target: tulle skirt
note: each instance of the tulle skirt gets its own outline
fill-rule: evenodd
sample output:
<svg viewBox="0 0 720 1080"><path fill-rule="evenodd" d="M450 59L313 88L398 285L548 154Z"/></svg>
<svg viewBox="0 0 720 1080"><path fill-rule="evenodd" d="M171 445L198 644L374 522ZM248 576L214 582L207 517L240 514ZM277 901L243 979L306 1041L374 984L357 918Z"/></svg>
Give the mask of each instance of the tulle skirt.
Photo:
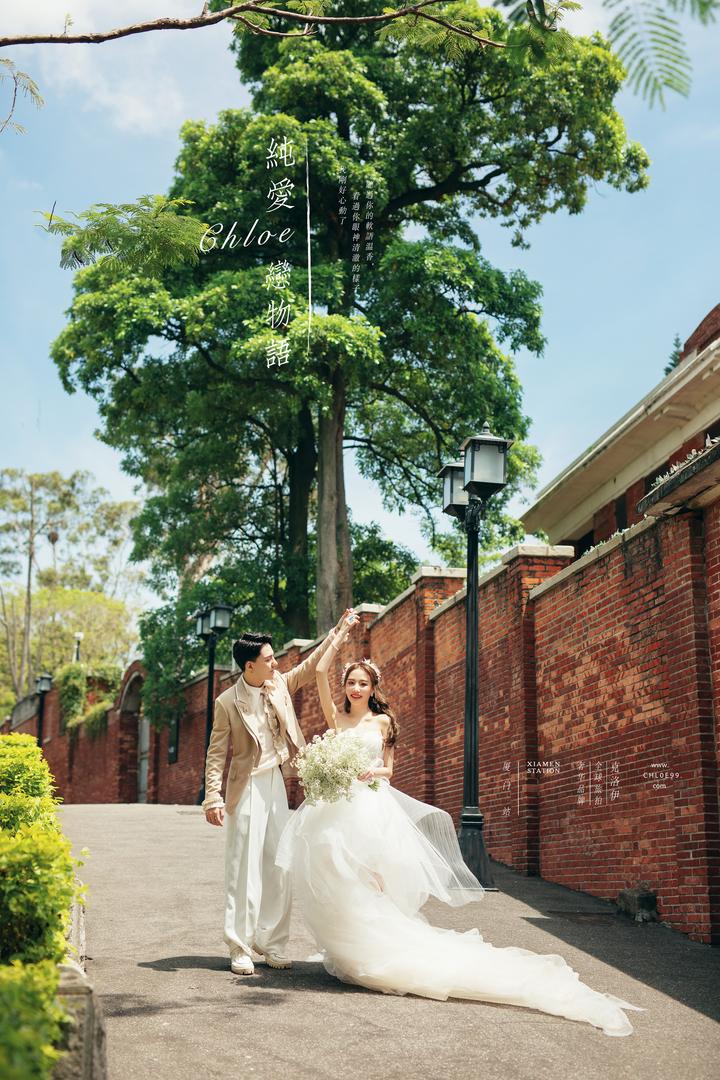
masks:
<svg viewBox="0 0 720 1080"><path fill-rule="evenodd" d="M645 1011L618 997L590 989L559 954L540 954L518 947L494 947L475 928L463 933L431 925L419 910L431 896L455 907L482 899L485 891L463 862L451 817L443 811L407 796L381 779L379 792L358 781L352 787L352 799L312 806L305 802L293 813L279 841L276 862L291 872L294 898L321 952L325 969L340 980L391 994L412 994L442 1000L452 997L523 1006L595 1025L607 1035L626 1036L634 1030L622 1009Z"/></svg>

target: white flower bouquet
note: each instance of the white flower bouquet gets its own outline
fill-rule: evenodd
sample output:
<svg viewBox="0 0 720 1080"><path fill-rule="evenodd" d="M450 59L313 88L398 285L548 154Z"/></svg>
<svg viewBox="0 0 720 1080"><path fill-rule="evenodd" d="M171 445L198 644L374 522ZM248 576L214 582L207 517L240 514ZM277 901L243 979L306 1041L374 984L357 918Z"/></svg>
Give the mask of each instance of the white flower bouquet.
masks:
<svg viewBox="0 0 720 1080"><path fill-rule="evenodd" d="M332 803L344 798L349 800L352 782L369 769L373 758L368 746L357 736L343 734L341 738L336 731L330 730L321 735L314 736L311 742L299 751L293 760L308 803L314 805L321 801ZM375 779L367 785L374 790L379 790L379 781Z"/></svg>

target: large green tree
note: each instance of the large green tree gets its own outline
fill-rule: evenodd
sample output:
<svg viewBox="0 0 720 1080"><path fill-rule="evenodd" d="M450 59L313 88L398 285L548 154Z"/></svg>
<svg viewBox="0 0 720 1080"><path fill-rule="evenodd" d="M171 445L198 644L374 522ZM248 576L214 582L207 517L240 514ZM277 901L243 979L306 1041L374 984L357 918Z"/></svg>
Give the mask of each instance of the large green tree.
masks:
<svg viewBox="0 0 720 1080"><path fill-rule="evenodd" d="M342 450L355 447L362 472L376 481L389 508L417 507L430 519L436 498L435 471L485 417L496 432L514 437L508 486L491 508L486 526L513 540L519 525L503 511L508 498L533 475L538 453L527 442L519 381L502 345L541 352L540 288L520 273L502 274L483 259L473 217L499 217L521 245L528 227L558 209L581 212L590 186L601 180L632 192L646 185L647 156L627 135L613 104L624 73L599 36L575 41L563 61L539 69L513 49L439 60L434 47L413 41L379 41L372 32L335 26L320 29L316 40L254 40L237 44L240 73L254 88L253 110L225 110L214 125L186 123L171 197L193 200L192 213L208 223L239 224L241 234L267 211L266 148L272 138L286 136L300 153L307 143L314 218L313 244L315 313L308 333L304 269L304 205L300 197L282 220L295 231L285 246L217 248L197 261L148 278L106 258L79 273L68 325L52 349L68 390L80 385L99 400L107 442L124 449L126 467L153 487L152 501L138 525L142 553L201 577L220 558L228 534L244 533L248 547L264 554L275 544L284 560L277 582L278 610L295 633L307 627L307 523L317 521L317 620L322 631L350 601L352 560ZM264 360L269 331L263 321L263 279L269 262L282 256L294 266L283 295L296 312L287 329L292 361L270 370ZM337 215L338 178L344 169L350 191L374 187L375 263L361 266L359 288L351 287L351 230ZM502 38L508 27L498 12L458 3L448 8L483 32Z"/></svg>

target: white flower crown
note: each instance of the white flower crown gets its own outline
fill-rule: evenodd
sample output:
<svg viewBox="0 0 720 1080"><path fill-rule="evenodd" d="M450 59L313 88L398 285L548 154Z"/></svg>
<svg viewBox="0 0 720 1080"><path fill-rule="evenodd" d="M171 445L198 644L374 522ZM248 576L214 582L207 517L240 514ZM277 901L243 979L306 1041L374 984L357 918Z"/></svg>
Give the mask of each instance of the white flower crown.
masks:
<svg viewBox="0 0 720 1080"><path fill-rule="evenodd" d="M373 661L367 658L363 658L360 660L347 663L344 667L342 672L341 681L344 683L348 671L359 664L364 664L370 667L376 675L378 684L380 683L382 677L379 669Z"/></svg>

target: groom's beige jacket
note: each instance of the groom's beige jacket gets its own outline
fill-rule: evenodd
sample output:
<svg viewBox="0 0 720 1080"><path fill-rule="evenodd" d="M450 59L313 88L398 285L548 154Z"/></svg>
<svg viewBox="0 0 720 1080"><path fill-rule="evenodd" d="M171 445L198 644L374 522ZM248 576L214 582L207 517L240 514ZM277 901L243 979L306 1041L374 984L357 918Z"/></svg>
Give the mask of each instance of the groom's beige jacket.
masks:
<svg viewBox="0 0 720 1080"><path fill-rule="evenodd" d="M228 745L232 745L232 757L227 779L225 802L226 812L233 812L253 770L260 761L261 751L256 719L240 678L236 683L221 693L215 701L213 726L207 752L205 770L205 798L202 804L204 810L223 806L221 790ZM290 762L298 750L306 744L296 716L291 695L312 679L318 662L331 643L334 636L331 631L303 662L286 672L274 671L272 679L265 682L270 703L277 715L281 733L289 750L289 759L282 767L284 776L297 775Z"/></svg>

